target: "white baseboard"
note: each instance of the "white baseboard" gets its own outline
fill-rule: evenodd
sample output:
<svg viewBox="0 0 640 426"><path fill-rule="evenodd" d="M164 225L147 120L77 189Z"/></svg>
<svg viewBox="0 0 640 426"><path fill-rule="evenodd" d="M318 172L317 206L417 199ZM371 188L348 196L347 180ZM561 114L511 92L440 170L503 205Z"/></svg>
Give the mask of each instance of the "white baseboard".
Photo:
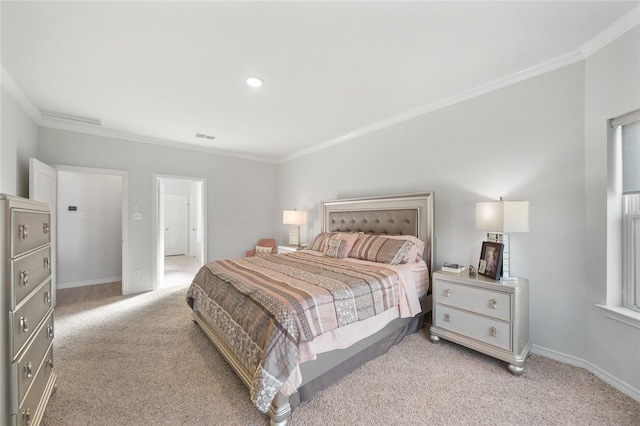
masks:
<svg viewBox="0 0 640 426"><path fill-rule="evenodd" d="M564 363L583 368L590 372L608 384L637 401L640 402L640 390L635 388L597 366L585 360L549 349L535 345L532 345L532 352L539 355Z"/></svg>
<svg viewBox="0 0 640 426"><path fill-rule="evenodd" d="M80 287L101 284L122 281L121 275L116 277L111 277L101 278L89 280L64 283L57 283L57 289L64 289Z"/></svg>

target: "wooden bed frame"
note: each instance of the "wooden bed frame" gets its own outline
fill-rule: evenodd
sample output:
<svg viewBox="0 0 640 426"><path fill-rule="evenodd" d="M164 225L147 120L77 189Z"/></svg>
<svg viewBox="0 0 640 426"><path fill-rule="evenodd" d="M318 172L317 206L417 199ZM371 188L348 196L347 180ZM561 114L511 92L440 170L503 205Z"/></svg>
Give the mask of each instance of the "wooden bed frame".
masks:
<svg viewBox="0 0 640 426"><path fill-rule="evenodd" d="M433 192L376 197L356 198L321 202L322 232L341 231L353 231L393 235L414 235L425 242L425 251L423 255L431 276L433 261L434 233ZM412 318L397 318L377 333L347 348L319 354L315 360L301 364L300 368L303 381L297 392L287 397L278 393L273 401L269 411L272 426L285 426L294 408L311 399L316 393L330 385L365 363L383 354L392 346L402 340L405 335L418 330L422 325L423 315L431 310L431 293L421 299L422 314ZM248 387L252 385L253 373L245 369L223 340L218 337L195 304L192 313L193 318Z"/></svg>

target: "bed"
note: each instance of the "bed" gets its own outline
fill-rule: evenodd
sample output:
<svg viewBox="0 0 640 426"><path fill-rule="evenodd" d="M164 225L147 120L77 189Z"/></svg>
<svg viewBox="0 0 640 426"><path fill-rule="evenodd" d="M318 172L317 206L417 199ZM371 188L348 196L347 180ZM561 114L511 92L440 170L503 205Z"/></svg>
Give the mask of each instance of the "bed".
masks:
<svg viewBox="0 0 640 426"><path fill-rule="evenodd" d="M259 410L269 414L272 425L285 425L294 408L312 399L317 393L368 361L384 353L407 334L417 331L422 325L425 314L431 310L430 278L433 259L433 192L390 196L346 199L322 202L320 206L321 231L306 250L263 257L231 259L209 262L199 270L187 292L187 302L192 309L192 317L249 388L252 401Z"/></svg>

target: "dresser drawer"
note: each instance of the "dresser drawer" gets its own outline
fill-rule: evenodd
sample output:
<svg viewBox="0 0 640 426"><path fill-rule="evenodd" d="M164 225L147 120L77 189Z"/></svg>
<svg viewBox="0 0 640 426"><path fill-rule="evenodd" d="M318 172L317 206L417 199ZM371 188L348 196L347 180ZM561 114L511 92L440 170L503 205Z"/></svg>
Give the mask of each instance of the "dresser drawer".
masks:
<svg viewBox="0 0 640 426"><path fill-rule="evenodd" d="M33 383L26 396L20 405L16 417L16 426L30 426L39 423L44 412L50 393L45 391L52 375L53 369L53 345L51 345L48 350L33 380ZM48 398L44 402L43 398Z"/></svg>
<svg viewBox="0 0 640 426"><path fill-rule="evenodd" d="M511 324L480 316L446 306L436 304L434 308L433 321L435 326L466 336L508 351L512 351L512 331Z"/></svg>
<svg viewBox="0 0 640 426"><path fill-rule="evenodd" d="M16 357L29 338L34 332L51 307L51 280L48 281L26 298L16 311L10 313L11 319L12 361Z"/></svg>
<svg viewBox="0 0 640 426"><path fill-rule="evenodd" d="M54 327L53 310L51 310L48 317L37 332L31 342L18 360L12 364L12 377L17 381L18 395L18 401L22 401L28 390L35 378L36 372L53 340Z"/></svg>
<svg viewBox="0 0 640 426"><path fill-rule="evenodd" d="M12 250L11 257L14 258L28 251L46 244L50 243L50 216L48 213L11 209L11 228Z"/></svg>
<svg viewBox="0 0 640 426"><path fill-rule="evenodd" d="M51 260L50 245L11 262L11 266L13 281L13 296L11 306L12 311L29 293L50 276L51 270Z"/></svg>
<svg viewBox="0 0 640 426"><path fill-rule="evenodd" d="M512 321L511 295L508 293L502 293L477 287L467 286L444 280L437 279L434 285L434 302L462 309L468 311L507 321Z"/></svg>

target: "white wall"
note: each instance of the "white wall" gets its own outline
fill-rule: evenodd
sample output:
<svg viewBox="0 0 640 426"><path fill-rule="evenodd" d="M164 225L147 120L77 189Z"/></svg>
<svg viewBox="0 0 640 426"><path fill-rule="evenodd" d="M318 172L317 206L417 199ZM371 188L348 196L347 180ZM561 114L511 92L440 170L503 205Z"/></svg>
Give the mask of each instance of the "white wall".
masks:
<svg viewBox="0 0 640 426"><path fill-rule="evenodd" d="M587 362L624 381L640 395L640 329L604 317L596 304L606 304L607 300L607 286L609 286L609 298L615 298L621 285L621 260L619 256L621 241L615 238L620 230L620 217L615 215L607 216L607 166L611 161L607 147L608 119L640 108L640 27L636 27L590 57L586 60L585 159L586 205L587 285L582 297L586 312L587 346ZM606 235L609 227L610 235Z"/></svg>
<svg viewBox="0 0 640 426"><path fill-rule="evenodd" d="M1 130L0 135L1 139L0 148L0 192L25 197L29 197L29 157L37 157L38 143L38 127L24 111L20 106L2 86L0 97L0 114Z"/></svg>
<svg viewBox="0 0 640 426"><path fill-rule="evenodd" d="M57 271L58 289L116 281L120 280L122 268L122 176L62 171L58 171L58 212L57 221L58 229L57 262ZM68 206L75 206L78 210L70 211Z"/></svg>
<svg viewBox="0 0 640 426"><path fill-rule="evenodd" d="M158 146L72 132L41 128L39 136L39 157L45 163L128 171L129 185L129 287L133 293L152 289L152 258L154 251L152 244L152 174L195 177L207 179L207 228L208 260L242 256L247 248L255 246L255 241L265 235L272 235L276 232L277 195L277 167L273 164L208 154L201 152ZM132 220L133 208L137 205L143 216L143 220ZM140 278L133 278L131 271L141 269Z"/></svg>

